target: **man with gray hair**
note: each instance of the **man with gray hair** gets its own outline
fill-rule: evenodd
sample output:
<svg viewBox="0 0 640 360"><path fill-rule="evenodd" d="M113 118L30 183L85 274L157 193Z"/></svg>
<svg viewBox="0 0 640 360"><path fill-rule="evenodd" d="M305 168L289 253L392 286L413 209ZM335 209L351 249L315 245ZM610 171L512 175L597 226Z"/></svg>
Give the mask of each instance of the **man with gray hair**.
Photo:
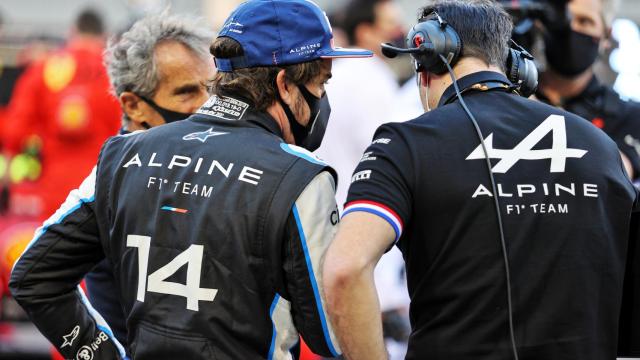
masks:
<svg viewBox="0 0 640 360"><path fill-rule="evenodd" d="M216 69L208 49L214 35L207 25L182 16L164 14L150 16L138 21L116 41L112 41L107 49L105 61L113 92L120 102L123 113L122 133L144 129L186 118L196 111L208 98L207 84L214 75ZM105 319L120 342L126 345L126 321L119 298L119 291L115 284L112 270L107 261L103 260L85 278L90 302Z"/></svg>
<svg viewBox="0 0 640 360"><path fill-rule="evenodd" d="M106 52L106 63L110 80L114 93L119 99L123 112L123 127L129 131L144 129L183 119L195 112L209 97L207 85L214 75L215 69L213 59L208 50L214 36L206 24L176 15L170 16L166 13L148 17L139 21L116 42L111 43Z"/></svg>

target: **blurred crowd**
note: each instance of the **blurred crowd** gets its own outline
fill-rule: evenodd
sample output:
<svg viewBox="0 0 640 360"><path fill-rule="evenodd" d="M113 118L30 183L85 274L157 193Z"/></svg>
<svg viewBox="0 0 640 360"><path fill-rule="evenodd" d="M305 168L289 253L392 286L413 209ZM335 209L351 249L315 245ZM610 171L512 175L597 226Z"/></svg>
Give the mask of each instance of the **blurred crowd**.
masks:
<svg viewBox="0 0 640 360"><path fill-rule="evenodd" d="M34 229L44 220L54 213L70 191L78 186L94 165L103 141L121 131L127 120L123 113L127 103L112 86L104 64L104 51L108 39L118 35L105 32L104 20L99 12L89 9L78 13L67 38L63 41L43 36L26 41L12 62L8 63L0 56L0 269L0 294L4 299L0 306L0 358L6 352L18 358L37 358L38 354L25 355L18 347L19 339L15 337L7 344L8 322L24 318L7 297L6 282L13 263L31 239ZM408 58L386 59L380 52L380 43L390 43L404 48L408 27L403 22L403 12L398 3L388 0L352 0L329 15L334 31L334 39L337 46L368 48L376 54L371 60L359 62L335 61L333 67L334 79L326 86L333 110L324 141L316 153L335 168L339 176L336 197L340 207L344 204L351 176L378 126L389 121L406 121L423 113L412 66ZM387 347L393 359L403 359L409 334L408 300L402 255L394 248L384 256L375 274L382 308L384 329L388 340ZM571 98L581 93L585 86L577 91L571 83L556 84L548 76L553 73L563 79L572 79L572 75L557 70L541 77L546 89L557 87L570 91L569 95L556 91L544 91L552 103L562 107ZM148 102L160 117L159 124L166 123L171 115L192 114L208 97L201 94L192 96L190 101L198 103L194 106L179 105L159 106L152 101ZM610 41L601 46L596 45L594 59L580 72L590 71L597 60L605 83L613 80L603 54L611 53L616 44ZM606 116L595 114L591 117L583 116L599 127L605 128ZM620 140L640 149L640 141L631 135ZM539 49L541 39L532 38L526 46ZM541 68L545 68L544 50L533 55L539 57ZM588 84L592 80L593 72L589 72L584 78ZM527 18L535 29L537 18ZM0 13L0 42L2 42L2 18ZM611 38L597 33L590 38ZM630 173L635 170L631 158ZM44 345L45 356L51 350Z"/></svg>

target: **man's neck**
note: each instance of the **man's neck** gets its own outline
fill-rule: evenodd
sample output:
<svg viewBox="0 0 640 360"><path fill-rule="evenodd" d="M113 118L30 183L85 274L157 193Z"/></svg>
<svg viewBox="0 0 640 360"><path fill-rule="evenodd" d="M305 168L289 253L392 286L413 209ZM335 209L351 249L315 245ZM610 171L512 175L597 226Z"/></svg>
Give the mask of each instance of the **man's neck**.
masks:
<svg viewBox="0 0 640 360"><path fill-rule="evenodd" d="M588 70L577 76L572 78L568 78L558 74L550 69L541 74L539 90L549 100L551 104L558 106L562 105L564 99L572 98L581 94L588 85L593 75L593 71L590 67Z"/></svg>
<svg viewBox="0 0 640 360"><path fill-rule="evenodd" d="M483 71L491 71L503 74L505 73L498 67L494 65L488 65L482 60L474 58L461 58L453 69L456 80L471 74ZM431 80L431 86L430 91L436 91L438 96L437 97L438 101L434 104L430 104L434 109L447 88L453 84L452 79L447 71L445 74L437 76L433 76Z"/></svg>
<svg viewBox="0 0 640 360"><path fill-rule="evenodd" d="M274 120L278 125L283 135L283 140L290 144L295 144L290 128L287 116L282 107L278 102L274 102L271 106L266 109L266 111Z"/></svg>

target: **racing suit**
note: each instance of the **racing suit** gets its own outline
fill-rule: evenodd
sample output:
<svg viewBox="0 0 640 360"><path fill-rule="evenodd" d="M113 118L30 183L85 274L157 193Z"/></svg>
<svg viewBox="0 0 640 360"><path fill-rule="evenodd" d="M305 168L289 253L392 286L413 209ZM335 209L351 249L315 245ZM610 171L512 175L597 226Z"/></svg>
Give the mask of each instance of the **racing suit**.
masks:
<svg viewBox="0 0 640 360"><path fill-rule="evenodd" d="M339 221L334 196L335 180L333 170L306 150L283 142L279 126L265 113L254 111L244 99L213 97L194 115L187 120L109 139L102 148L96 168L77 190L73 191L55 215L45 222L14 268L10 284L14 296L42 332L65 356L80 359L126 358L125 350L114 337L108 325L85 298L77 284L94 265L106 257L113 271L127 319L128 353L136 359L292 359L290 349L296 345L300 334L315 353L336 357L340 352L325 314L322 298L320 261Z"/></svg>

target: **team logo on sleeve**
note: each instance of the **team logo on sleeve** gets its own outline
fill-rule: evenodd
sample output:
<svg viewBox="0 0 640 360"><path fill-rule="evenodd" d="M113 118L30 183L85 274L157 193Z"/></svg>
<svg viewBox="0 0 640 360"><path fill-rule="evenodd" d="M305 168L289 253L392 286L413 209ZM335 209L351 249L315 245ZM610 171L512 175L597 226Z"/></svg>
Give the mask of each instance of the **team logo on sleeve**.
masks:
<svg viewBox="0 0 640 360"><path fill-rule="evenodd" d="M388 145L391 141L391 139L387 138L379 138L374 140L373 139L372 145L375 144L381 144Z"/></svg>
<svg viewBox="0 0 640 360"><path fill-rule="evenodd" d="M72 346L73 342L77 337L79 333L80 327L79 325L76 325L73 329L69 334L63 336L64 343L62 344L61 348L63 348L66 346Z"/></svg>
<svg viewBox="0 0 640 360"><path fill-rule="evenodd" d="M353 175L351 181L352 183L363 180L367 180L370 179L372 171L370 170L365 170L358 172Z"/></svg>
<svg viewBox="0 0 640 360"><path fill-rule="evenodd" d="M586 150L570 148L567 147L567 138L566 134L565 117L558 115L551 115L518 144L512 149L497 149L493 147L493 133L489 134L485 140L486 149L488 157L492 159L500 159L492 169L493 173L507 173L519 160L537 160L550 159L550 173L560 173L565 171L566 162L568 158L582 158L587 152ZM534 150L533 148L549 133L553 133L553 141L552 148L546 149ZM466 160L474 160L485 159L485 154L481 143L467 156Z"/></svg>

